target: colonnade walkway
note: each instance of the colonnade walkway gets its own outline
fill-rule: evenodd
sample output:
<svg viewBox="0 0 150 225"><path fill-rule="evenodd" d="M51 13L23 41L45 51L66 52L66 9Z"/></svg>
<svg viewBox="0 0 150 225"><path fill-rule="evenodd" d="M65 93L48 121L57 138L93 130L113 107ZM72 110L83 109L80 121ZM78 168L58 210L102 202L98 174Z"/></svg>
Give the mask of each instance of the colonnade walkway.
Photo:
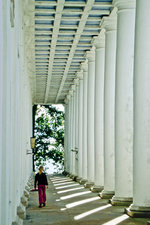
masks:
<svg viewBox="0 0 150 225"><path fill-rule="evenodd" d="M46 207L42 208L38 208L38 192L31 192L27 209L27 215L24 221L24 225L59 225L75 225L73 224L82 225L80 224L89 225L97 225L95 224L104 225L114 225L119 224L138 225L147 224L148 219L144 218L129 218L124 212L124 207L116 206L111 206L108 201L100 198L97 193L93 193L88 189L76 182L67 177L57 175L55 176L49 176L49 187L47 191L47 203Z"/></svg>

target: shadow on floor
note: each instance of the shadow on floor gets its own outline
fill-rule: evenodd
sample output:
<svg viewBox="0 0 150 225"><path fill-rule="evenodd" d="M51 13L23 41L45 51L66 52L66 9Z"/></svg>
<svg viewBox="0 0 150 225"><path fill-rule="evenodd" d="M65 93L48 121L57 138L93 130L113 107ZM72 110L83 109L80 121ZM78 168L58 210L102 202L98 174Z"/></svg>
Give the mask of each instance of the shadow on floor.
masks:
<svg viewBox="0 0 150 225"><path fill-rule="evenodd" d="M68 178L61 176L50 176L49 179L49 188L47 191L47 203L46 207L39 209L38 206L38 192L31 192L29 202L27 209L27 216L25 221L24 219L24 225L75 225L73 224L82 225L114 225L118 224L125 225L146 225L148 220L149 219L137 219L129 218L124 212L124 207L112 206L108 203L108 200L100 199L97 193L93 193L88 189L86 189L81 185L75 182Z"/></svg>

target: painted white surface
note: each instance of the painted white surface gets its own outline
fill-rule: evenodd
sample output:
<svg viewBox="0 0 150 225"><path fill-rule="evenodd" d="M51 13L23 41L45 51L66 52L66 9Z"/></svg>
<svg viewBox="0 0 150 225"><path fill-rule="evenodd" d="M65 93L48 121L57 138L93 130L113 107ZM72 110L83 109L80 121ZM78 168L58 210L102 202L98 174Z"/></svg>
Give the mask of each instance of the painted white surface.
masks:
<svg viewBox="0 0 150 225"><path fill-rule="evenodd" d="M100 186L104 186L104 65L105 55L105 51L104 36L102 40L98 39L97 42L96 46L95 63L95 103L94 107L95 111L94 124L95 133L94 137L95 145L95 150L94 154L95 160L94 169L95 177L94 181L95 185Z"/></svg>
<svg viewBox="0 0 150 225"><path fill-rule="evenodd" d="M114 155L115 147L114 136L115 132L114 128L115 108L115 76L116 54L116 19L112 19L107 20L107 18L105 18L103 26L104 26L106 30L105 41L105 63L104 94L104 191L114 191L115 181L115 160Z"/></svg>
<svg viewBox="0 0 150 225"><path fill-rule="evenodd" d="M87 99L87 178L89 182L94 182L94 94L95 76L95 52L93 51L94 52L89 52L89 55L87 56L88 60L88 82Z"/></svg>
<svg viewBox="0 0 150 225"><path fill-rule="evenodd" d="M133 149L133 81L134 45L135 16L135 8L132 3L136 1L131 1L131 9L130 7L130 3L128 2L127 6L124 6L125 1L116 0L114 4L118 6L117 19L117 41L116 64L116 88L115 93L116 93L115 116L115 197L119 198L128 198L133 196Z"/></svg>
<svg viewBox="0 0 150 225"><path fill-rule="evenodd" d="M150 137L149 139L150 133L150 80L149 82L150 76L150 41L149 43L150 37L150 1L146 0L142 1L142 2L138 0L137 3L136 16L135 39L135 52L134 75L134 120L134 131L135 129L134 138L133 165L133 204L136 206L150 207L150 197L149 193L150 181L149 176L150 178Z"/></svg>

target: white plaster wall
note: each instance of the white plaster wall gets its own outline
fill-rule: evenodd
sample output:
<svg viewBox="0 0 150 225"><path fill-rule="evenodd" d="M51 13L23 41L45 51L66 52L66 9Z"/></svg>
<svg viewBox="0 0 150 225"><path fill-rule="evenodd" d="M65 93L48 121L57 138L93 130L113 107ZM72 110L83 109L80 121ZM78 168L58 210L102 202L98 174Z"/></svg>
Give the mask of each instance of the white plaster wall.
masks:
<svg viewBox="0 0 150 225"><path fill-rule="evenodd" d="M0 3L0 171L1 169L0 178L0 225L9 225L16 220L17 212L17 207L20 203L20 198L22 195L26 184L32 171L32 155L26 155L26 150L30 148L30 138L32 135L32 100L30 84L28 73L24 66L25 61L24 54L24 39L22 19L22 8L21 1L15 1L15 18L14 22L15 26L11 28L10 17L10 0L2 0Z"/></svg>

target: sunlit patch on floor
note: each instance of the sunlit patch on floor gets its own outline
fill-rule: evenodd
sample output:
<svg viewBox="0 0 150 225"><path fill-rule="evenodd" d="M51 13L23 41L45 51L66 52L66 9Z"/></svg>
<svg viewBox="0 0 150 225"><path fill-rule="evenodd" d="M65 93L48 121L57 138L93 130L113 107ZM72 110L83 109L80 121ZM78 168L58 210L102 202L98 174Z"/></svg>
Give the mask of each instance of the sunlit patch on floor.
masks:
<svg viewBox="0 0 150 225"><path fill-rule="evenodd" d="M77 201L73 203L68 204L67 203L66 208L72 208L77 206L80 205L90 202L98 200L100 200L100 197L91 197L93 198L84 199L86 200Z"/></svg>
<svg viewBox="0 0 150 225"><path fill-rule="evenodd" d="M59 210L64 211L68 208L62 208Z"/></svg>
<svg viewBox="0 0 150 225"><path fill-rule="evenodd" d="M71 181L62 183L56 184L53 185L55 186L59 186L67 184L65 185L67 185L75 183L73 182L69 182Z"/></svg>
<svg viewBox="0 0 150 225"><path fill-rule="evenodd" d="M61 181L63 180L60 181L54 181L53 184L61 183L66 182L73 181L70 179L71 180L68 179L66 180Z"/></svg>
<svg viewBox="0 0 150 225"><path fill-rule="evenodd" d="M101 225L116 225L124 221L129 218L129 216L125 214L112 220Z"/></svg>
<svg viewBox="0 0 150 225"><path fill-rule="evenodd" d="M92 193L90 192L92 191L84 191L86 192L82 192L73 194L66 196L60 197L61 200L64 200L72 198L83 195L88 194Z"/></svg>
<svg viewBox="0 0 150 225"><path fill-rule="evenodd" d="M56 203L57 202L61 201L61 199L56 199Z"/></svg>
<svg viewBox="0 0 150 225"><path fill-rule="evenodd" d="M79 184L73 184L71 185L67 185L59 187L54 188L56 189L63 189L75 186L79 186Z"/></svg>
<svg viewBox="0 0 150 225"><path fill-rule="evenodd" d="M73 191L84 189L84 187L78 187L80 188L76 188L68 189L63 191L59 191L56 193L60 194Z"/></svg>
<svg viewBox="0 0 150 225"><path fill-rule="evenodd" d="M107 204L109 205L102 206L92 210L86 212L81 214L74 217L74 220L79 220L86 217L87 216L88 216L95 213L103 210L108 208L112 206L111 204Z"/></svg>

